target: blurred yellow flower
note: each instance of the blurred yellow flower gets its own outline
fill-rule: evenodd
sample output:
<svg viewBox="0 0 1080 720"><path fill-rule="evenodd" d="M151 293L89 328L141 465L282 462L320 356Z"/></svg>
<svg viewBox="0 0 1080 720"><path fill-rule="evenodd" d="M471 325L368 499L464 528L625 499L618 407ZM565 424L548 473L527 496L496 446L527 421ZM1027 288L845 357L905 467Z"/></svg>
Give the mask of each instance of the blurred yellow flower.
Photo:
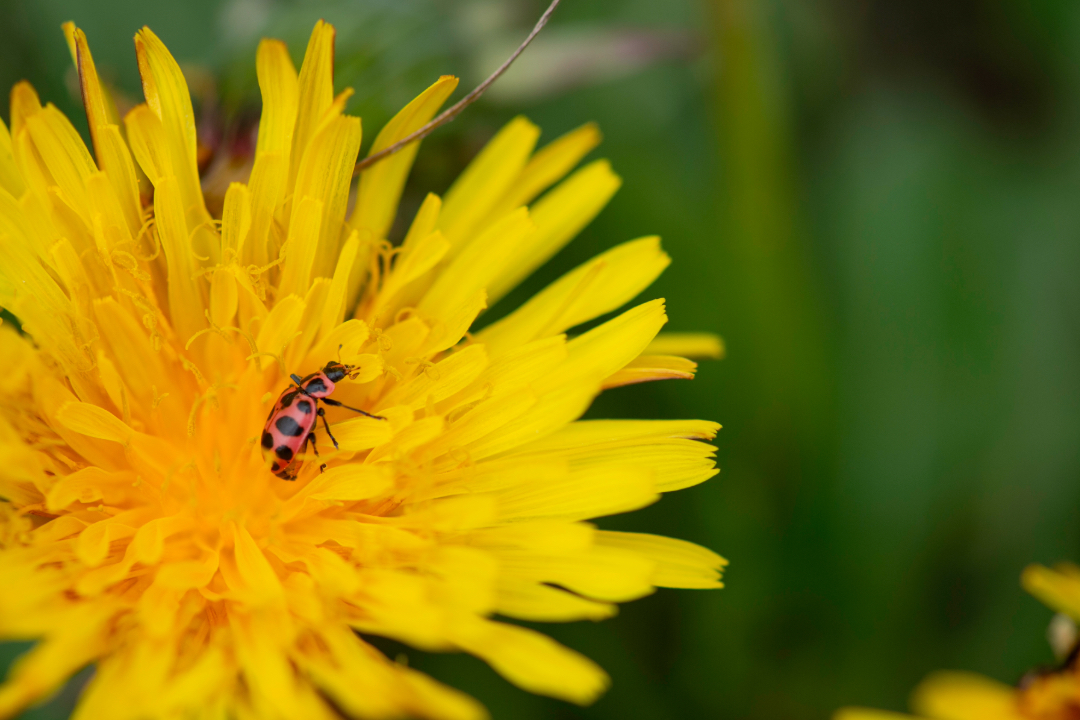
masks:
<svg viewBox="0 0 1080 720"><path fill-rule="evenodd" d="M666 319L662 300L645 302L569 340L565 331L622 306L647 287L669 262L654 236L628 242L577 268L496 323L470 335L476 316L554 254L600 211L620 183L605 161L593 161L563 179L600 140L596 128L587 125L534 152L540 130L520 117L501 130L444 196L427 195L399 247L386 242L416 144L366 169L352 199L350 185L361 137L360 120L343 113L350 91L332 92L333 27L318 23L298 74L282 42L264 40L256 58L263 108L251 179L228 186L220 219L209 214L200 184L193 110L185 78L160 40L146 28L134 38L145 97L120 123L80 30L65 27L78 70L94 149L92 156L69 121L24 83L13 88L10 132L0 121L0 301L23 322L23 332L0 328L0 497L0 638L38 640L0 687L0 716L11 717L90 662L97 668L75 714L79 718L218 717L482 717L478 702L382 655L355 632L398 639L420 649L469 651L526 690L588 704L609 682L593 662L532 630L489 619L492 614L535 621L599 620L657 587L716 588L724 560L702 547L665 537L598 530L583 520L638 508L714 475L711 421L576 421L604 387L694 374L679 348L719 353L718 342L699 336L655 338ZM387 418L380 421L328 407L340 449L303 465L296 483L271 476L258 443L267 412L294 373L306 374L337 358L361 368L357 378L340 383L334 398ZM395 116L372 144L376 153L427 122L456 87L456 79L444 76Z"/></svg>
<svg viewBox="0 0 1080 720"><path fill-rule="evenodd" d="M1032 671L1015 688L977 674L961 672L939 672L931 675L918 686L912 696L912 707L919 717L929 720L1077 720L1080 716L1080 666L1077 662L1075 631L1070 638L1063 666L1055 669ZM1054 570L1034 564L1025 570L1022 577L1023 587L1050 607L1075 621L1080 619L1080 568L1065 563ZM911 716L863 708L843 708L835 714L833 720L910 720Z"/></svg>

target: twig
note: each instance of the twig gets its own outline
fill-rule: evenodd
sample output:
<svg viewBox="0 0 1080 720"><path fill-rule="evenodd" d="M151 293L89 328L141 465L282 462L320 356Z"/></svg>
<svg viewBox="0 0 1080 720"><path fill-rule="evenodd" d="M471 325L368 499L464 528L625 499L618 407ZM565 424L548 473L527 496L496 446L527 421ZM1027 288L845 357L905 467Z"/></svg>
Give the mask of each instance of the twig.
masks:
<svg viewBox="0 0 1080 720"><path fill-rule="evenodd" d="M485 80L466 96L432 120L411 134L386 148L358 162L354 169L354 177L366 168L399 151L411 143L421 140L437 128L452 121L458 114L475 101L502 75L521 54L543 28L561 0L553 0L527 37L509 58Z"/></svg>

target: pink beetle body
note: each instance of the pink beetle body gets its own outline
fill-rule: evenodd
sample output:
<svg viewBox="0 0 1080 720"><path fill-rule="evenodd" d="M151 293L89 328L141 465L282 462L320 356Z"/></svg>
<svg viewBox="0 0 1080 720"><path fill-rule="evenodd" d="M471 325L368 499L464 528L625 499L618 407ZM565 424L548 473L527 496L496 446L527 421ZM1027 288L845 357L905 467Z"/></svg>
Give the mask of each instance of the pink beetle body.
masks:
<svg viewBox="0 0 1080 720"><path fill-rule="evenodd" d="M351 408L329 398L339 381L347 377L355 377L358 368L331 361L319 372L313 373L301 379L296 375L291 376L294 383L281 394L270 413L261 437L262 451L274 475L285 480L295 480L304 460L297 458L306 443L310 443L318 455L313 433L317 417L322 417L328 435L337 449L338 445L331 432L323 411L319 405L320 401L328 405L345 407L375 419L384 419L355 408Z"/></svg>

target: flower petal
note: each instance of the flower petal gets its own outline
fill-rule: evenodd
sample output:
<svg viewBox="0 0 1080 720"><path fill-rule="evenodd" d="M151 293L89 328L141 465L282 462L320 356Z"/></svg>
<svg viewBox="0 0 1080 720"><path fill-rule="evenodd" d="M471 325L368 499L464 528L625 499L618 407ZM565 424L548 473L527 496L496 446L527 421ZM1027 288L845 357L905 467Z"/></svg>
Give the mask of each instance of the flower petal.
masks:
<svg viewBox="0 0 1080 720"><path fill-rule="evenodd" d="M526 163L539 136L539 128L520 115L500 130L462 173L446 193L437 225L452 246L452 256L456 253L507 191Z"/></svg>
<svg viewBox="0 0 1080 720"><path fill-rule="evenodd" d="M648 237L619 245L571 271L536 295L515 311L478 333L477 340L488 344L495 356L540 337L560 333L620 307L632 299L654 281L670 262L670 258L660 249L659 237Z"/></svg>
<svg viewBox="0 0 1080 720"><path fill-rule="evenodd" d="M576 235L602 210L621 184L621 179L613 173L607 160L598 160L580 169L561 183L531 207L532 218L538 228L517 251L511 263L489 290L494 299L500 298L548 260Z"/></svg>
<svg viewBox="0 0 1080 720"><path fill-rule="evenodd" d="M655 535L609 531L597 531L596 545L630 551L655 562L655 569L651 579L652 584L661 587L688 588L719 588L724 586L719 579L722 568L727 565L727 561L715 553L699 545L678 539Z"/></svg>
<svg viewBox="0 0 1080 720"><path fill-rule="evenodd" d="M389 157L364 170L360 176L355 208L348 224L354 229L366 229L372 238L384 238L392 225L405 181L421 143L416 141ZM451 76L443 76L394 116L379 133L369 152L369 156L379 152L419 129L431 119L458 85L458 78Z"/></svg>
<svg viewBox="0 0 1080 720"><path fill-rule="evenodd" d="M177 63L160 39L146 26L135 35L136 52L146 104L161 122L164 134L165 147L176 182L181 210L185 210L186 226L188 233L212 221L206 209L201 188L197 164L197 141L193 109L187 84ZM212 248L211 258L216 261L217 249Z"/></svg>
<svg viewBox="0 0 1080 720"><path fill-rule="evenodd" d="M585 657L534 631L510 625L477 619L463 627L455 627L454 642L465 650L485 660L498 672L515 684L528 691L560 698L583 705L592 703L611 683L606 673Z"/></svg>

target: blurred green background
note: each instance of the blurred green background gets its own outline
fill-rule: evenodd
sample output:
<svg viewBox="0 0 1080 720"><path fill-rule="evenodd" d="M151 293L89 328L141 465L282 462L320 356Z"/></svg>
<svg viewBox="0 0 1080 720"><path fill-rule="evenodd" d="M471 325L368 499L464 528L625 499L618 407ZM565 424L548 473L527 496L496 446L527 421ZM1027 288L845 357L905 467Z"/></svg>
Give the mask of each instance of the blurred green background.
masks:
<svg viewBox="0 0 1080 720"><path fill-rule="evenodd" d="M1018 574L1027 563L1080 559L1080 282L1080 4L1072 0L618 0L564 0L549 28L487 98L427 141L408 192L442 191L486 138L519 111L543 126L546 139L594 119L607 136L598 154L609 158L626 182L602 216L492 316L584 259L625 239L659 233L675 262L648 295L667 297L672 329L719 331L729 347L725 361L703 363L697 381L621 388L600 398L591 416L700 417L721 421L719 477L635 514L601 521L602 526L672 534L706 544L732 560L724 591L664 591L629 605L612 621L545 627L556 638L596 659L614 677L613 689L590 709L528 696L470 657L427 655L383 643L384 648L484 701L496 718L826 718L841 704L862 704L901 710L914 683L934 668L967 668L1011 682L1032 666L1053 661L1044 634L1051 613L1018 589ZM456 74L471 88L515 46L545 6L541 1L270 0L0 0L0 87L23 78L84 125L59 24L71 18L87 31L101 73L138 98L132 34L149 23L200 83L204 136L258 117L253 48L261 34L285 38L298 62L313 22L321 16L338 26L337 85L357 88L349 111L364 116L366 147L387 117L442 72ZM26 718L65 717L76 694L70 688Z"/></svg>

